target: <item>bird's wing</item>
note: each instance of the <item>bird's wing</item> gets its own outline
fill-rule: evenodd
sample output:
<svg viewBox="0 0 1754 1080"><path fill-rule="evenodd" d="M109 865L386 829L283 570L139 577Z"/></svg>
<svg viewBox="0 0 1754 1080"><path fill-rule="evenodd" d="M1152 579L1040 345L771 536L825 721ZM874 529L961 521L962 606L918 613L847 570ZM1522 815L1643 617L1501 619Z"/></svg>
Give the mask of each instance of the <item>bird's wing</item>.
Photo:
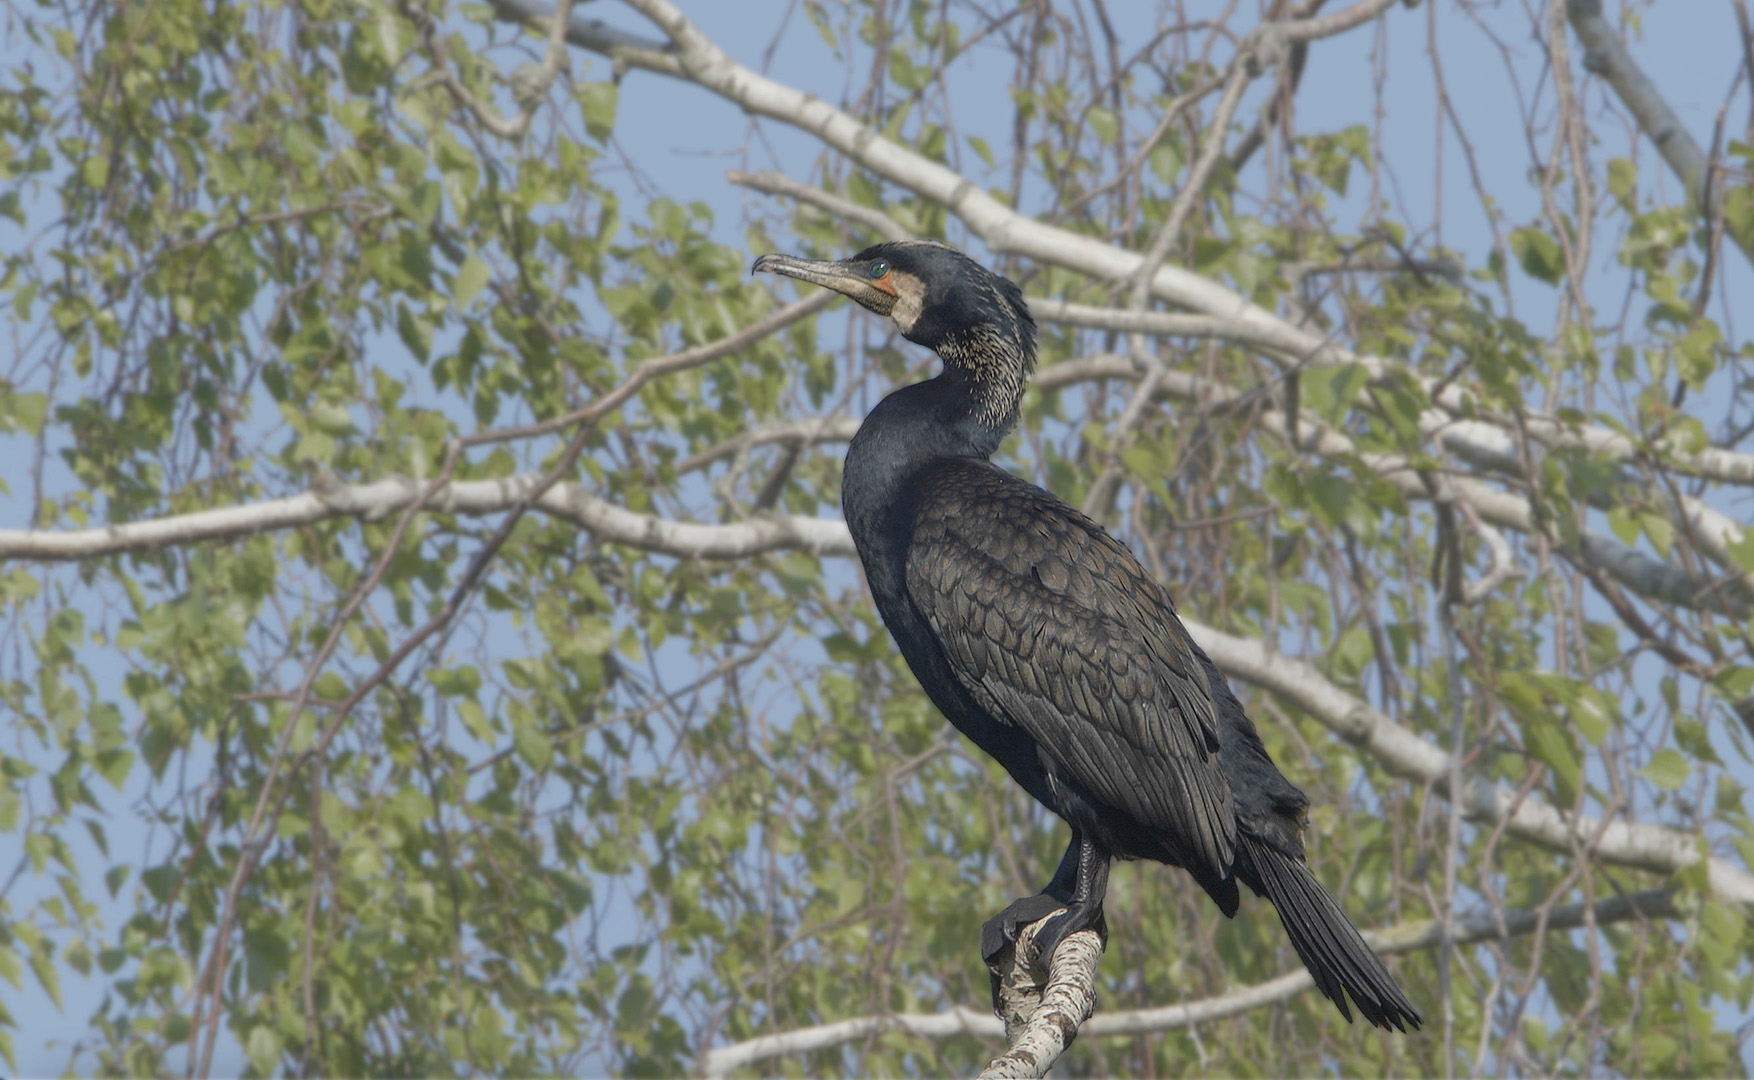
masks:
<svg viewBox="0 0 1754 1080"><path fill-rule="evenodd" d="M933 631L958 679L994 717L1026 730L1055 767L1106 806L1123 812L1169 843L1184 866L1228 878L1236 840L1236 823L1229 786L1219 764L1217 719L1207 675L1166 594L1125 547L1079 513L1047 493L984 462L969 460L936 464L919 475L914 527L906 564L906 592Z"/></svg>

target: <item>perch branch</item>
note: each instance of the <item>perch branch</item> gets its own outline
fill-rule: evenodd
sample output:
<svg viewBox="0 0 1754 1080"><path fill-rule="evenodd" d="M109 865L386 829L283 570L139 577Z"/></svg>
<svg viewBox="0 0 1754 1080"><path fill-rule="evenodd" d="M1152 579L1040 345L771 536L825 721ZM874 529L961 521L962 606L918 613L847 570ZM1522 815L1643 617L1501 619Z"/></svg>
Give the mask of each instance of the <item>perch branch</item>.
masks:
<svg viewBox="0 0 1754 1080"><path fill-rule="evenodd" d="M865 1016L778 1034L766 1035L709 1051L703 1056L701 1074L712 1079L771 1058L824 1050L893 1030L929 1040L966 1036L996 1040L1005 1034L1001 1021L987 1013L960 1006L938 1013L911 1013ZM1205 999L1180 1004L1095 1014L1076 1031L1087 1037L1131 1036L1175 1030L1223 1019L1289 999L1313 987L1308 971L1301 968L1261 983ZM1581 903L1558 905L1547 910L1546 928L1549 932L1630 921L1673 920L1683 916L1669 890L1651 890L1597 901L1592 907ZM1452 923L1451 942L1457 945L1528 935L1541 923L1539 909L1504 910L1502 925L1492 912L1477 913ZM1433 948L1442 942L1443 926L1439 920L1422 920L1382 930L1363 932L1368 943L1381 955L1403 954ZM1032 937L1040 922L1019 933Z"/></svg>

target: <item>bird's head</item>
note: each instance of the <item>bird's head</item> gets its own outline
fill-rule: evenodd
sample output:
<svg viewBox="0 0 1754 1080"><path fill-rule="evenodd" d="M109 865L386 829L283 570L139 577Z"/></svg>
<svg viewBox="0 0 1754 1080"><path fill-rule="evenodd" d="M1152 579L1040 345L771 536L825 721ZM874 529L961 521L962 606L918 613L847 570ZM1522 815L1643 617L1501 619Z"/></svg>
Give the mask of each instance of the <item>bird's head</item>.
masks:
<svg viewBox="0 0 1754 1080"><path fill-rule="evenodd" d="M959 370L994 396L1000 409L1013 410L1035 359L1035 324L1019 287L951 247L928 240L879 243L845 260L814 260L779 254L761 255L752 268L810 282L847 295L875 314L887 317L908 340L935 350L949 367Z"/></svg>

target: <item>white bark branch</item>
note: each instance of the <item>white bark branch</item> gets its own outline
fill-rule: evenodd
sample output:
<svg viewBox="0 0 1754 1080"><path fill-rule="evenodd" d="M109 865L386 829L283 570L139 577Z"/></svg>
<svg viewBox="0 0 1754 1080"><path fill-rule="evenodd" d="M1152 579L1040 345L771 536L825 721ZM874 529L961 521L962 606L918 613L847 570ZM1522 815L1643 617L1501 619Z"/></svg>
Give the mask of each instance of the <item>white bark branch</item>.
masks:
<svg viewBox="0 0 1754 1080"><path fill-rule="evenodd" d="M1038 320L1115 332L1225 339L1254 348L1283 368L1361 363L1375 380L1384 377L1391 365L1376 358L1354 354L1335 343L1286 324L1275 325L1218 314L1195 315L1098 307L1042 297L1029 297L1030 309ZM1754 455L1709 446L1696 451L1682 450L1667 436L1644 445L1612 429L1568 424L1544 413L1529 411L1522 420L1530 437L1550 449L1575 449L1623 462L1650 454L1683 473L1741 486L1754 485ZM1499 467L1515 469L1521 467L1507 418L1460 419L1461 414L1480 415L1480 409L1467 407L1464 392L1453 387L1439 392L1435 402L1443 408L1425 410L1420 417L1421 429L1428 434L1441 430L1446 447L1471 461L1507 463ZM1420 376L1428 391L1434 383Z"/></svg>
<svg viewBox="0 0 1754 1080"><path fill-rule="evenodd" d="M430 17L424 17L424 31L428 39L428 55L433 65L433 75L448 91L457 103L471 112L482 126L503 139L518 140L528 133L538 107L567 60L566 45L572 20L573 0L561 0L540 29L547 35L547 45L541 63L520 65L514 71L511 80L513 95L519 107L518 115L510 119L504 117L489 103L477 99L449 69ZM542 20L531 18L525 22L534 23Z"/></svg>
<svg viewBox="0 0 1754 1080"><path fill-rule="evenodd" d="M373 521L402 509L417 495L413 480L391 478L361 485L322 485L301 495L126 524L66 532L0 529L0 560L69 561L188 543L207 542L301 526L339 515ZM832 519L764 517L732 525L700 525L627 514L573 484L562 482L537 502L537 508L569 518L604 539L685 557L738 558L782 547L797 547L830 555L851 553L839 533L831 540L819 531ZM1580 536L1584 556L1629 589L1655 600L1691 607L1706 606L1733 614L1746 613L1748 604L1723 590L1702 597L1702 585L1681 569L1587 529ZM1363 461L1414 501L1433 497L1417 471L1398 455L1360 453L1346 437L1305 413L1298 424L1299 449L1333 459ZM859 424L851 418L835 417L766 426L680 461L678 472L693 470L762 443L849 441ZM1528 533L1536 525L1528 500L1469 477L1447 477L1448 494L1493 525ZM474 516L507 510L535 483L534 474L501 480L456 482L440 492L431 509ZM1034 382L1049 391L1092 379L1138 379L1140 373L1125 357L1099 354L1045 368ZM1163 372L1156 389L1160 395L1197 402L1206 407L1242 401L1243 391L1182 372ZM1724 559L1743 533L1735 522L1688 499L1701 547ZM1255 416L1264 431L1288 442L1292 432L1283 411L1264 406ZM1164 316L1211 322L1204 316Z"/></svg>
<svg viewBox="0 0 1754 1080"><path fill-rule="evenodd" d="M676 462L675 471L679 474L695 470L723 459L734 457L756 446L778 443L808 445L825 442L849 442L858 429L861 421L839 414L821 418L796 421L783 421L756 427L737 437L722 442Z"/></svg>
<svg viewBox="0 0 1754 1080"><path fill-rule="evenodd" d="M1669 167L1682 182L1695 209L1709 221L1715 219L1723 197L1722 184L1713 182L1711 162L1634 58L1604 14L1601 0L1566 0L1567 15L1578 38L1585 48L1584 69L1605 79L1632 114L1640 130L1650 138ZM1733 237L1747 258L1754 263L1754 249L1745 237Z"/></svg>
<svg viewBox="0 0 1754 1080"><path fill-rule="evenodd" d="M1004 1025L1007 1050L990 1061L978 1076L982 1080L1036 1080L1044 1076L1074 1039L1095 1008L1096 968L1103 952L1103 941L1095 930L1083 930L1068 936L1044 965L1035 946L1035 937L1051 920L1045 918L1023 928L1014 944L1001 952L995 969L999 976L1000 1018Z"/></svg>
<svg viewBox="0 0 1754 1080"><path fill-rule="evenodd" d="M284 528L348 514L373 521L420 498L420 486L405 478L394 478L363 485L343 486L250 505L128 525L59 533L0 529L0 558L27 558L43 561L89 558L166 543L230 538L274 527ZM1284 696L1398 777L1431 785L1449 798L1450 755L1333 684L1307 663L1272 652L1263 643L1230 635L1184 618L1189 631L1226 673ZM1518 800L1511 790L1476 776L1463 789L1464 811L1473 821L1504 822L1509 833L1557 852L1571 854L1580 844L1602 861L1671 875L1704 860L1711 890L1725 899L1754 904L1754 876L1723 858L1702 855L1697 836L1667 828L1571 816L1535 799ZM534 507L573 522L605 542L620 543L675 557L735 559L775 550L802 550L825 556L850 556L855 552L844 520L776 515L728 524L700 524L674 521L614 506L574 483L555 484ZM472 515L508 511L538 480L531 474L499 480L458 482L440 489L429 504L437 512Z"/></svg>
<svg viewBox="0 0 1754 1080"><path fill-rule="evenodd" d="M0 559L63 561L96 558L128 551L224 539L311 524L330 518L346 516L374 521L402 510L420 497L422 486L409 478L395 477L358 485L331 483L302 494L245 505L114 526L73 531L0 530ZM580 525L599 539L681 557L736 559L778 549L797 549L825 555L852 555L854 549L842 520L778 515L725 524L700 524L675 521L633 512L606 502L576 483L557 483L534 503L535 508ZM540 479L533 473L503 479L455 482L439 489L428 505L433 512L477 516L511 510Z"/></svg>
<svg viewBox="0 0 1754 1080"><path fill-rule="evenodd" d="M1000 1019L961 1006L939 1013L868 1016L757 1038L708 1051L702 1058L702 1076L723 1077L733 1070L776 1057L827 1049L887 1031L900 1031L923 1038L946 1038L968 1035L996 1040L1005 1034ZM1195 1002L1098 1014L1084 1022L1076 1034L1092 1037L1126 1036L1175 1030L1223 1019L1289 999L1314 986L1308 971L1301 968L1264 982ZM1654 890L1600 900L1589 910L1581 902L1548 908L1545 925L1548 933L1628 921L1669 920L1683 917L1670 891ZM1461 945L1528 935L1541 923L1539 909L1511 909L1504 912L1502 922L1491 912L1481 912L1453 922L1450 942ZM1402 954L1439 946L1445 931L1440 920L1424 920L1363 934L1366 940L1380 955ZM1034 926L1021 933L1033 936Z"/></svg>
<svg viewBox="0 0 1754 1080"><path fill-rule="evenodd" d="M739 170L729 170L725 177L733 183L769 194L782 196L815 206L833 215L863 225L891 242L916 238L914 232L881 211L854 203L807 184L801 183L773 170L751 173Z"/></svg>
<svg viewBox="0 0 1754 1080"><path fill-rule="evenodd" d="M1510 543L1500 531L1482 520L1470 504L1464 501L1458 504L1473 529L1486 545L1490 554L1489 568L1486 575L1465 587L1463 600L1470 605L1478 603L1507 581L1524 576L1521 567L1517 565Z"/></svg>
<svg viewBox="0 0 1754 1080"><path fill-rule="evenodd" d="M1630 589L1651 599L1686 607L1705 608L1745 617L1751 608L1747 597L1696 579L1680 567L1652 557L1587 528L1579 532L1580 555ZM1300 413L1295 435L1284 411L1262 404L1251 415L1260 429L1301 451L1334 460L1360 462L1385 479L1408 499L1427 502L1435 496L1422 473L1400 454L1359 451L1351 439L1309 412ZM1446 474L1438 478L1442 495L1467 506L1492 525L1529 534L1539 528L1537 514L1528 499L1469 476ZM1045 368L1033 382L1046 391L1089 379L1137 380L1141 376L1129 359L1113 354L1095 354ZM1248 395L1230 385L1183 372L1163 372L1157 383L1157 394L1194 402L1204 408L1242 404ZM1702 536L1715 535L1723 552L1742 534L1701 529ZM1458 424L1439 417L1444 426L1431 431L1447 449L1455 449L1446 435ZM1206 320L1200 316L1163 316L1167 318Z"/></svg>
<svg viewBox="0 0 1754 1080"><path fill-rule="evenodd" d="M943 206L958 217L994 252L1020 254L1111 282L1124 283L1144 265L1142 255L1023 216L959 174L885 138L850 115L815 96L774 81L740 65L699 30L670 0L625 0L666 32L673 50L657 54L615 53L633 65L688 79L752 112L803 129L879 176ZM1201 313L1219 317L1278 342L1280 353L1308 361L1362 364L1375 380L1394 370L1414 380L1432 394L1436 405L1454 415L1473 414L1473 403L1461 387L1441 385L1399 361L1351 352L1288 322L1222 285L1176 265L1163 265L1150 279L1154 296ZM1715 448L1696 454L1671 454L1679 467L1713 479L1740 484L1754 483L1754 456ZM1607 428L1591 426L1575 429L1573 437L1584 439L1619 457L1636 450L1630 441ZM1296 22L1281 24L1282 32L1299 34Z"/></svg>
<svg viewBox="0 0 1754 1080"><path fill-rule="evenodd" d="M1451 755L1335 685L1306 662L1271 651L1263 642L1243 639L1185 619L1189 632L1227 674L1271 691L1291 701L1336 734L1366 754L1393 776L1431 786L1450 799ZM1461 796L1464 814L1475 822L1503 823L1507 833L1554 851L1592 850L1600 860L1670 876L1703 860L1712 892L1724 899L1754 905L1754 876L1724 858L1702 855L1699 836L1669 828L1574 816L1533 798L1519 799L1511 789L1476 775L1465 784Z"/></svg>

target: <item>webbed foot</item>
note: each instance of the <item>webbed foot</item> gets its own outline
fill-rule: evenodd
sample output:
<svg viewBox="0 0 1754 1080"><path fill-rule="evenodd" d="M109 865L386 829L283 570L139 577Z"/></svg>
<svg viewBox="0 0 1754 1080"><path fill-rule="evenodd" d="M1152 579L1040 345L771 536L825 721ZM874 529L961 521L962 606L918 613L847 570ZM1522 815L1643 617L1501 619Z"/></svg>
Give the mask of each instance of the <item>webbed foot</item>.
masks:
<svg viewBox="0 0 1754 1080"><path fill-rule="evenodd" d="M1022 928L1058 914L1037 932L1035 943L1044 968L1049 964L1060 943L1072 934L1085 929L1095 929L1106 949L1107 931L1103 910L1109 867L1109 854L1076 831L1051 883L1040 893L1016 900L1000 914L982 925L981 952L989 971L994 1010L997 1014L1001 1009L1000 989L1006 971L999 960L1007 948L1013 947Z"/></svg>
<svg viewBox="0 0 1754 1080"><path fill-rule="evenodd" d="M1016 900L1001 913L983 924L981 935L981 955L989 966L993 965L1004 948L1015 943L1018 933L1022 928L1056 912L1067 909L1067 902L1045 892Z"/></svg>
<svg viewBox="0 0 1754 1080"><path fill-rule="evenodd" d="M1037 932L1034 940L1042 968L1048 967L1060 944L1068 937L1081 930L1092 929L1096 931L1105 949L1108 934L1101 900L1091 902L1075 902L1065 905L1061 914Z"/></svg>

